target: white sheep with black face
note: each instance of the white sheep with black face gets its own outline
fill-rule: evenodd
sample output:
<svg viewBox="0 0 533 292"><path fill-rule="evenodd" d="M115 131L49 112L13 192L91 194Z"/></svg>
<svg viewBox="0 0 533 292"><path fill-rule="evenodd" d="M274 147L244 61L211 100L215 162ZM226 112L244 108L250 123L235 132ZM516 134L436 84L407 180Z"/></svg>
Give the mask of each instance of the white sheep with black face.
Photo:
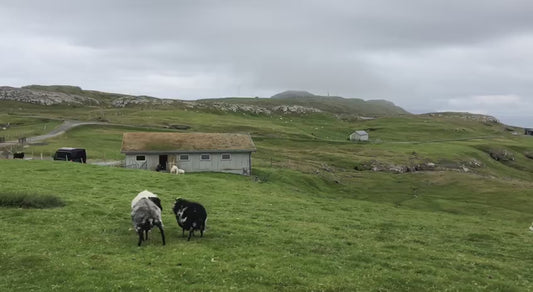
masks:
<svg viewBox="0 0 533 292"><path fill-rule="evenodd" d="M148 233L155 225L159 228L161 233L163 246L165 243L165 238L161 216L162 206L159 198L154 194L146 190L137 195L132 201L131 206L132 210L131 212L132 222L135 229L139 236L138 246L140 246L143 240L148 240Z"/></svg>

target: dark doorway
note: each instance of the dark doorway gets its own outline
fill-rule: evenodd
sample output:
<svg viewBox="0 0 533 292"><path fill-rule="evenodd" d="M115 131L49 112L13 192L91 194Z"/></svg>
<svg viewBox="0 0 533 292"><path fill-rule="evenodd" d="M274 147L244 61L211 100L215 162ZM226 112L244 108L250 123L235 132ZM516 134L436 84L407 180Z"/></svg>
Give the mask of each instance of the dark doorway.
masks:
<svg viewBox="0 0 533 292"><path fill-rule="evenodd" d="M159 164L161 168L159 169L163 170L166 170L167 168L168 155L159 155Z"/></svg>

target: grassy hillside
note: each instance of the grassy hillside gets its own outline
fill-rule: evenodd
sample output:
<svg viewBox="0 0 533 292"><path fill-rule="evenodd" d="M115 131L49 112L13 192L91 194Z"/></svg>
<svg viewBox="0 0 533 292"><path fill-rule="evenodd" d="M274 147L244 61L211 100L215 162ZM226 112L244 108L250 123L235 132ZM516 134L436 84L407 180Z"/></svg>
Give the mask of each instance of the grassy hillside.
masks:
<svg viewBox="0 0 533 292"><path fill-rule="evenodd" d="M312 94L307 92L295 91L286 91L268 98L233 98L211 99L199 100L204 103L219 103L221 102L233 104L242 104L269 107L284 105L295 105L319 109L319 110L340 115L373 116L386 116L409 115L407 111L395 105L391 102L383 100L372 100L366 101L362 99L354 98L346 98L335 96L321 96Z"/></svg>
<svg viewBox="0 0 533 292"><path fill-rule="evenodd" d="M528 228L532 221L533 195L533 138L514 134L504 125L448 116L403 116L364 121L341 119L325 114L259 116L236 113L214 113L152 107L127 109L40 107L13 103L0 107L0 124L16 120L20 126L58 122L54 118L92 120L103 118L113 123L138 126L84 126L24 150L28 153L50 153L60 146L86 147L90 161L123 159L119 151L123 131L167 130L173 124L190 125L189 131L210 132L250 132L258 150L253 156L253 177L208 173L200 173L175 176L165 173L38 160L0 160L0 198L55 198L64 203L63 207L44 209L13 208L9 203L0 208L0 226L4 231L0 270L5 279L0 284L1 290L176 290L253 290L440 291L444 290L527 291L532 289L533 258L529 252L533 237ZM159 194L163 202L163 219L167 233L167 245L163 247L156 229L145 246L138 248L129 213L130 200L144 188ZM177 196L203 202L209 214L208 231L204 238L184 239L171 213L171 204ZM354 143L347 140L349 133L360 128L369 131L370 143ZM489 154L503 149L513 155L514 160L494 160ZM410 172L404 169L434 163L433 168Z"/></svg>
<svg viewBox="0 0 533 292"><path fill-rule="evenodd" d="M3 208L0 216L4 239L1 243L2 253L2 290L106 290L110 289L163 290L179 288L185 290L374 290L489 290L493 291L526 290L530 289L531 259L529 249L531 238L526 226L516 221L528 210L506 210L504 206L516 204L501 199L498 207L491 208L482 202L465 202L465 195L490 181L477 178L465 188L461 183L446 186L446 191L429 194L438 199L435 204L416 209L408 208L402 204L374 203L361 200L360 195L400 198L415 190L410 176L361 174L359 190L339 191L335 186L311 176L287 170L256 169L268 181L260 183L243 176L216 174L189 174L177 177L170 174L43 161L10 161L1 162L0 175L7 179L2 188L2 193L18 192L43 195L54 195L66 202L66 207L50 209L21 209ZM129 216L129 202L136 193L146 188L159 194L163 202L163 219L167 233L167 245L162 247L159 235L153 231L147 244L138 249ZM204 238L194 238L190 243L183 239L171 213L171 203L175 197L184 197L204 202L209 213L208 230ZM433 185L443 178L421 173L417 187L435 191L445 186ZM472 215L472 211L461 212L473 207L486 214ZM511 182L498 182L502 189L512 187ZM423 189L418 194L425 196Z"/></svg>
<svg viewBox="0 0 533 292"><path fill-rule="evenodd" d="M291 106L295 105L313 108L329 113L356 116L392 116L409 114L408 112L388 101L382 100L371 100L367 101L355 98L346 98L334 96L321 96L312 94L307 92L293 91L287 91L276 95L271 98L227 98L207 99L199 100L196 105L214 111L220 111L218 104L222 103L227 104L233 104L272 108L273 107L285 105ZM114 102L124 99L129 101L126 103L117 103L129 107L172 107L175 109L187 107L184 103L178 101L170 103L163 102L163 100L157 98L145 96L134 96L88 90L84 90L77 86L59 85L52 85L48 86L40 85L29 85L21 88L40 92L59 93L80 97L88 98L99 101L101 105L111 107ZM143 106L140 106L135 101L141 102Z"/></svg>

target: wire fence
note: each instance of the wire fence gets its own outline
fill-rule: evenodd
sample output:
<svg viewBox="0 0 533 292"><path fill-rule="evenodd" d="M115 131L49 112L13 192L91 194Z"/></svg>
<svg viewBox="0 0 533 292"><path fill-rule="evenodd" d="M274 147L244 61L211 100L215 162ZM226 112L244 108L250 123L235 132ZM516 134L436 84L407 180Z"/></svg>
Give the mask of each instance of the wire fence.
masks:
<svg viewBox="0 0 533 292"><path fill-rule="evenodd" d="M50 161L54 160L55 150L54 152L40 151L24 151L22 147L17 147L17 145L13 145L13 147L9 146L0 148L0 160L7 159L37 160L41 160ZM124 160L118 160L106 159L105 155L102 157L94 157L88 158L87 163L91 164L106 166L127 167ZM145 170L147 165L144 165Z"/></svg>

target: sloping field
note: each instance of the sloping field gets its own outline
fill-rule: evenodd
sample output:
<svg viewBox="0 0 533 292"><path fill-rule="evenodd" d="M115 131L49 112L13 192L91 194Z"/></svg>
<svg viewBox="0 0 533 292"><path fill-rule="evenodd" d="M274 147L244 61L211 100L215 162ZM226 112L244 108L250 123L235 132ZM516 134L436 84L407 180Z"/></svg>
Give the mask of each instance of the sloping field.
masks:
<svg viewBox="0 0 533 292"><path fill-rule="evenodd" d="M342 120L325 114L263 116L139 108L111 109L64 109L60 107L42 108L17 106L0 109L9 112L0 116L0 123L7 123L15 117L18 123L31 123L32 119L21 117L35 110L43 117L88 120L104 116L106 120L128 126L83 126L46 141L45 145L30 145L25 153L50 153L62 146L85 147L90 161L119 160L122 135L126 131L169 130L168 124L191 125L189 132L250 133L257 148L253 156L253 173L251 177L210 173L187 174L182 176L146 171L40 160L0 160L0 224L3 235L0 258L1 290L133 290L137 291L194 290L255 290L438 291L532 291L533 257L530 253L533 235L528 229L532 221L533 199L533 138L516 134L505 125L463 119L459 116L411 116L361 121ZM156 193L162 198L167 245L163 247L157 230L153 231L148 242L139 248L130 217L130 200L144 188ZM170 210L177 196L202 202L209 213L208 229L204 238L195 237L189 243L183 238ZM370 143L351 143L346 136L359 128L370 133ZM13 203L28 200L22 207L39 207L42 200L59 202L55 208L17 208ZM507 153L506 159L495 160L492 153Z"/></svg>
<svg viewBox="0 0 533 292"><path fill-rule="evenodd" d="M44 209L2 208L0 224L3 232L1 263L1 290L176 290L389 290L458 290L523 291L531 289L532 260L530 250L533 237L526 223L517 221L531 213L518 207L520 202L506 201L498 206L489 206L480 196L475 203L460 197L461 184L428 187L419 194L425 196L425 191L443 189L433 194L435 205L410 207L403 204L374 203L359 199L364 192L369 196L404 197L410 174L362 175L359 189L352 194L311 176L291 171L258 169L258 174L269 179L262 182L243 176L220 174L188 174L181 176L145 171L46 161L3 160L1 164L2 193L20 193L57 196L67 204L63 207ZM153 231L148 242L139 248L130 221L130 200L144 188L157 193L163 201L163 218L167 234L167 246L162 246L158 231ZM208 230L203 238L195 237L189 243L182 237L170 207L177 196L203 202L209 213ZM436 184L442 178L421 174L417 181ZM471 212L449 210L450 206L478 209ZM514 186L514 182L499 182L502 188ZM517 205L507 208L505 204Z"/></svg>

